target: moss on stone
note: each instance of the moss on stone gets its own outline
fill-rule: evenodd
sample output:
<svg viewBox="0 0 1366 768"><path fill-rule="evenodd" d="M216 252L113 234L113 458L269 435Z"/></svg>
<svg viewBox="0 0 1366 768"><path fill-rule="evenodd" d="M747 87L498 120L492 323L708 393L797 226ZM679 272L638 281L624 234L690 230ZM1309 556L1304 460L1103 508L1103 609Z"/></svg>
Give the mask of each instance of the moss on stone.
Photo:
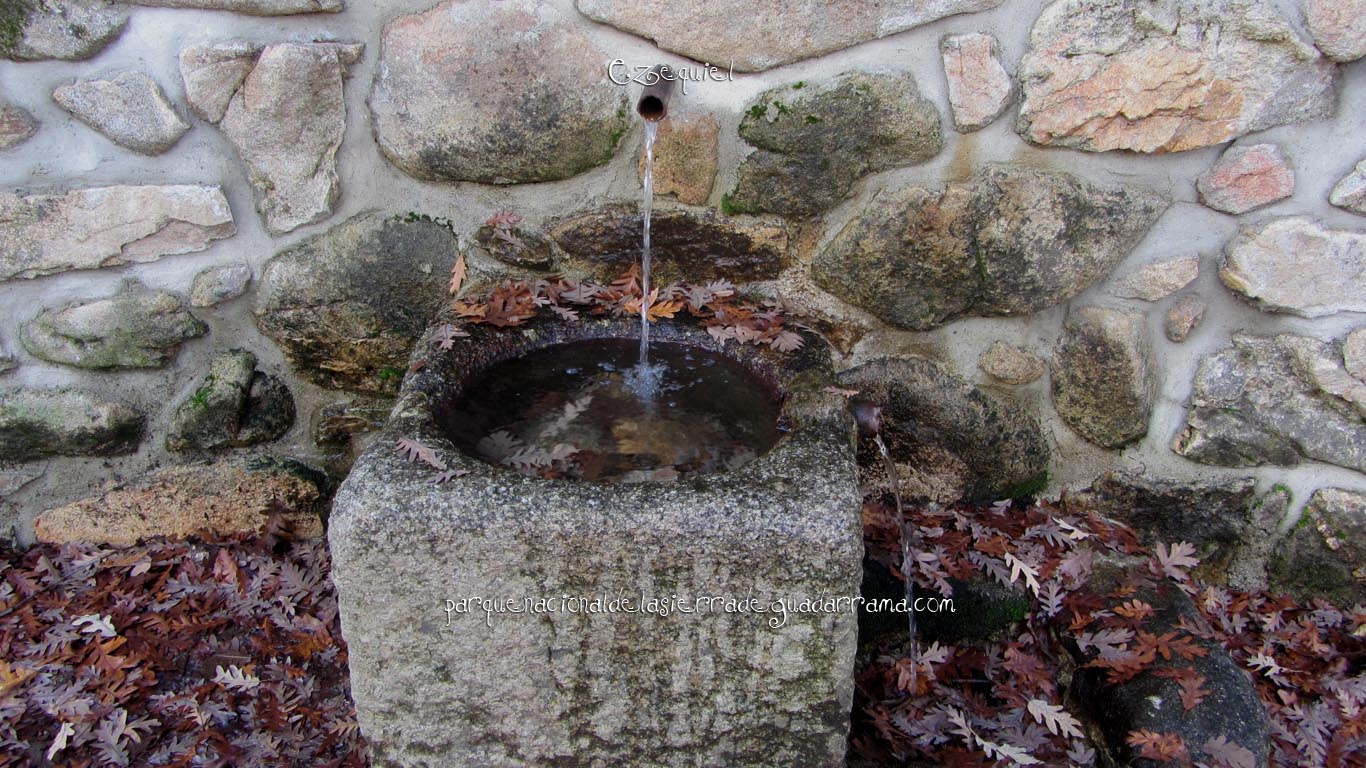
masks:
<svg viewBox="0 0 1366 768"><path fill-rule="evenodd" d="M208 398L213 390L214 378L211 373L206 379L204 384L198 388L188 400L188 404L193 407L200 409L207 408L208 404Z"/></svg>
<svg viewBox="0 0 1366 768"><path fill-rule="evenodd" d="M749 209L736 201L731 193L723 193L719 209L726 215L739 215L749 213Z"/></svg>
<svg viewBox="0 0 1366 768"><path fill-rule="evenodd" d="M267 455L259 455L246 458L246 468L250 471L289 475L305 482L317 489L321 496L325 497L331 493L331 480L326 472L296 459L278 457Z"/></svg>
<svg viewBox="0 0 1366 768"><path fill-rule="evenodd" d="M0 55L7 58L15 56L17 46L22 37L29 16L34 9L34 0L0 0Z"/></svg>
<svg viewBox="0 0 1366 768"><path fill-rule="evenodd" d="M1003 488L1000 495L1004 498L1017 499L1031 498L1040 493L1049 481L1049 473L1045 470L1023 482Z"/></svg>
<svg viewBox="0 0 1366 768"><path fill-rule="evenodd" d="M428 214L409 211L404 214L396 214L389 220L404 223L428 223L437 225L445 228L453 233L455 232L454 225L449 218L438 216L435 217Z"/></svg>
<svg viewBox="0 0 1366 768"><path fill-rule="evenodd" d="M90 395L68 390L21 390L0 391L0 462L27 462L58 455L111 455L133 452L141 441L145 425L144 415L128 407L112 403L102 403Z"/></svg>

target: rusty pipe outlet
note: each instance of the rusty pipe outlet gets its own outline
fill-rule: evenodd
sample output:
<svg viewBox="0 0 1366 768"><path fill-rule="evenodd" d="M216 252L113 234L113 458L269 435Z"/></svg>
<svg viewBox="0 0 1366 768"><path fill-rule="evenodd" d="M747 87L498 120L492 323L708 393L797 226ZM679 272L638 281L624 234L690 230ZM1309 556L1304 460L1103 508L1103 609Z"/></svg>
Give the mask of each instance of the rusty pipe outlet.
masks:
<svg viewBox="0 0 1366 768"><path fill-rule="evenodd" d="M669 65L659 64L653 67L642 76L643 87L637 103L637 112L644 119L651 122L658 122L666 117L674 83L674 75Z"/></svg>

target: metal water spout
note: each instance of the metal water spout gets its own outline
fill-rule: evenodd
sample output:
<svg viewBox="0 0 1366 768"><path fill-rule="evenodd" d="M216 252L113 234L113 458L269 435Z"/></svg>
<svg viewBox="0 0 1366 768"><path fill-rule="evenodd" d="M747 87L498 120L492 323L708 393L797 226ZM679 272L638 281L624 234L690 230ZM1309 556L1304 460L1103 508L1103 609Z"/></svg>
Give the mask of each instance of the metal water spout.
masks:
<svg viewBox="0 0 1366 768"><path fill-rule="evenodd" d="M667 64L657 64L642 76L643 87L637 103L637 112L644 119L651 122L661 121L667 116L669 103L674 83L674 73Z"/></svg>

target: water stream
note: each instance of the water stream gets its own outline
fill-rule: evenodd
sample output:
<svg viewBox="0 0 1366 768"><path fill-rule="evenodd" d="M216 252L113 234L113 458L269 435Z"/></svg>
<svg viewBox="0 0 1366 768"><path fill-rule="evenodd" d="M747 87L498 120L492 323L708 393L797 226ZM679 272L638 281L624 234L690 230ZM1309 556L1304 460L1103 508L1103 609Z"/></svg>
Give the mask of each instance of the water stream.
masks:
<svg viewBox="0 0 1366 768"><path fill-rule="evenodd" d="M642 212L643 234L641 267L641 287L642 295L640 312L641 320L641 331L639 360L642 367L648 366L649 327L651 260L651 220L653 189L652 179L653 173L653 152L659 123L647 119L644 124L645 138L644 144L645 164L643 183L643 199Z"/></svg>
<svg viewBox="0 0 1366 768"><path fill-rule="evenodd" d="M918 642L915 615L913 608L914 600L914 590L912 574L915 560L912 533L912 525L905 517L901 495L899 478L895 464L879 431L873 434L873 439L882 457L887 477L895 502L900 529L900 544L903 557L902 570L904 581L904 595L908 609L908 630L914 648Z"/></svg>

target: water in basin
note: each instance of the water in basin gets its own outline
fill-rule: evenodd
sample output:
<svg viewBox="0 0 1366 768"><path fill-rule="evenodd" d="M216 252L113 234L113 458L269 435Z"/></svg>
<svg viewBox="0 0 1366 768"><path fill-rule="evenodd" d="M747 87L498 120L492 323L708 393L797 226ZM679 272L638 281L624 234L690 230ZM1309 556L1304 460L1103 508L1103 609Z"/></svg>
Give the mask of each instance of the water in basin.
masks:
<svg viewBox="0 0 1366 768"><path fill-rule="evenodd" d="M737 361L711 351L670 342L652 341L648 366L640 365L638 342L612 339L558 344L491 367L466 387L443 419L451 440L467 454L529 474L605 482L634 482L672 479L734 469L768 451L779 438L780 402L771 388Z"/></svg>

